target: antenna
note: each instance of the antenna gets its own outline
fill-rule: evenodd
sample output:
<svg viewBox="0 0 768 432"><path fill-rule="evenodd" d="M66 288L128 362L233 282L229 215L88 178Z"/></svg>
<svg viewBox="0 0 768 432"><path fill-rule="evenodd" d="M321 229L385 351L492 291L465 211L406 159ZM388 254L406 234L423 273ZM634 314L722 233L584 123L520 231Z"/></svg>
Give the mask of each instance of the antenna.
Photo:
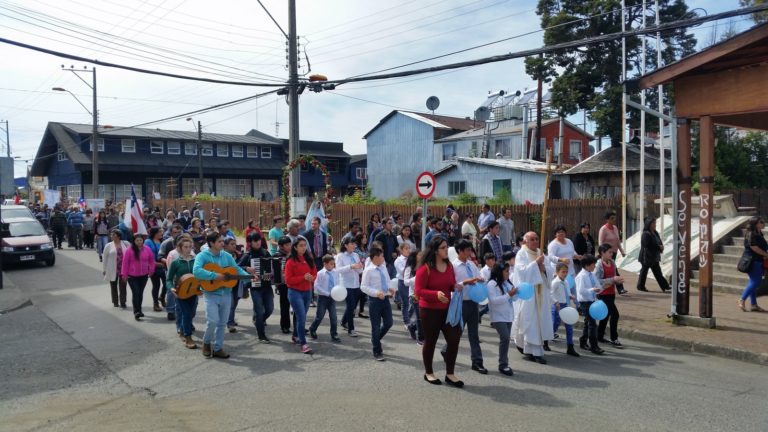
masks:
<svg viewBox="0 0 768 432"><path fill-rule="evenodd" d="M491 112L489 108L485 106L481 106L476 110L475 111L475 119L478 121L482 122L486 122L490 117Z"/></svg>
<svg viewBox="0 0 768 432"><path fill-rule="evenodd" d="M439 107L440 101L438 97L434 96L430 96L426 101L426 105L429 110L433 112L431 113L434 114L434 111Z"/></svg>

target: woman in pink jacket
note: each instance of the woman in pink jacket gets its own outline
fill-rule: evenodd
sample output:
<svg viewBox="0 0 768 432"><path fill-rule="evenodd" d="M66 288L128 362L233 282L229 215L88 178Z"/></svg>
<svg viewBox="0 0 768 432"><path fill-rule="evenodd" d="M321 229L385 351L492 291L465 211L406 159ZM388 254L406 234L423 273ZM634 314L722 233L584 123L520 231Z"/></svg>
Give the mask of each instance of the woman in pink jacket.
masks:
<svg viewBox="0 0 768 432"><path fill-rule="evenodd" d="M135 320L139 322L144 315L141 310L143 297L143 292L146 286L149 275L153 274L155 270L155 258L153 252L149 247L144 245L144 237L141 235L135 235L131 243L131 247L123 257L121 276L126 280L130 287L132 294L132 302Z"/></svg>

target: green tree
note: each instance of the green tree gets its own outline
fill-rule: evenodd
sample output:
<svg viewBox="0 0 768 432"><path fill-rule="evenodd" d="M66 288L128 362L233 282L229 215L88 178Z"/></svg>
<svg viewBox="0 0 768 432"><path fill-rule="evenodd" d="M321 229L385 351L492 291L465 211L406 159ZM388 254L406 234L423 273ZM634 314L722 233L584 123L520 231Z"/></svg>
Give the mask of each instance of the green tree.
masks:
<svg viewBox="0 0 768 432"><path fill-rule="evenodd" d="M751 7L761 5L768 4L768 0L740 0L739 2L742 7ZM751 16L755 23L760 23L768 21L768 11L763 11L761 12L755 13Z"/></svg>
<svg viewBox="0 0 768 432"><path fill-rule="evenodd" d="M535 79L541 77L547 82L552 82L552 103L558 112L569 115L583 109L587 110L591 119L596 123L596 135L601 136L610 136L612 145L619 145L621 141L622 49L621 39L576 49L560 51L540 57L530 57L526 59L526 72ZM537 10L544 33L544 44L550 45L593 37L621 31L621 2L617 0L539 0ZM662 59L667 64L694 52L696 39L681 29L661 33L663 42ZM682 0L660 0L661 23L690 18L696 16ZM641 43L639 37L631 37L626 39L628 77L639 76ZM641 0L627 0L627 28L638 27L642 18ZM650 43L647 47L646 60L647 71L656 68L655 48ZM648 105L656 106L656 89L648 92ZM649 9L646 16L646 25L653 25L654 12ZM637 124L638 114L630 111L632 125ZM649 122L650 129L657 122Z"/></svg>

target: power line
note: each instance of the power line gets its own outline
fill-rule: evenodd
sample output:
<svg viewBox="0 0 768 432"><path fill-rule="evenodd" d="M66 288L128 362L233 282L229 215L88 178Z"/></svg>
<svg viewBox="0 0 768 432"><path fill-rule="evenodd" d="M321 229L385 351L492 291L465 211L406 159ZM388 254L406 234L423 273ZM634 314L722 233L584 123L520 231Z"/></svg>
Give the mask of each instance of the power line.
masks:
<svg viewBox="0 0 768 432"><path fill-rule="evenodd" d="M288 34L284 31L280 25L261 1L262 0L257 0L257 1L262 8L273 22L286 38L287 39L289 38Z"/></svg>
<svg viewBox="0 0 768 432"><path fill-rule="evenodd" d="M89 59L84 57L73 55L28 44L4 38L0 38L0 43L3 43L67 59L85 62L106 67L121 69L142 73L195 81L244 86L265 87L284 87L286 84L264 83L255 83L235 81L229 81L175 74L128 66L109 62L105 62L95 59Z"/></svg>

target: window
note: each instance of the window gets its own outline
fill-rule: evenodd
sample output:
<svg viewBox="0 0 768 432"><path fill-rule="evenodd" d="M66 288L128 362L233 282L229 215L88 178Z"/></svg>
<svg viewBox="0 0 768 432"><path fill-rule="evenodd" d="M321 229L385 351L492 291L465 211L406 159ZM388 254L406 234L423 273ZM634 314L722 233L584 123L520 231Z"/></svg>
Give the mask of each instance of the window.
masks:
<svg viewBox="0 0 768 432"><path fill-rule="evenodd" d="M456 143L446 143L442 145L443 154L442 159L443 161L456 159Z"/></svg>
<svg viewBox="0 0 768 432"><path fill-rule="evenodd" d="M464 193L466 193L466 181L449 181L448 183L449 195L453 196L458 195Z"/></svg>
<svg viewBox="0 0 768 432"><path fill-rule="evenodd" d="M135 140L127 139L123 139L122 138L121 143L122 152L127 153L135 153L136 151L136 147Z"/></svg>
<svg viewBox="0 0 768 432"><path fill-rule="evenodd" d="M582 141L580 140L570 140L569 143L569 158L572 159L579 159L581 156L581 149Z"/></svg>
<svg viewBox="0 0 768 432"><path fill-rule="evenodd" d="M118 202L125 202L126 199L130 199L131 195L131 184L119 184L115 186L115 195L114 200ZM142 185L138 184L133 186L138 199L142 199Z"/></svg>
<svg viewBox="0 0 768 432"><path fill-rule="evenodd" d="M540 159L546 159L546 138L540 138L540 142L538 148L538 154Z"/></svg>
<svg viewBox="0 0 768 432"><path fill-rule="evenodd" d="M220 157L225 157L229 156L229 149L227 144L217 144L217 156Z"/></svg>
<svg viewBox="0 0 768 432"><path fill-rule="evenodd" d="M217 197L230 198L250 197L252 188L250 179L216 179L216 189Z"/></svg>
<svg viewBox="0 0 768 432"><path fill-rule="evenodd" d="M472 141L471 144L471 148L468 156L471 157L478 157L480 152L477 141Z"/></svg>
<svg viewBox="0 0 768 432"><path fill-rule="evenodd" d="M58 146L57 151L57 157L58 161L64 161L68 160L68 158L67 153L60 147L62 146Z"/></svg>
<svg viewBox="0 0 768 432"><path fill-rule="evenodd" d="M359 180L366 180L367 178L367 168L357 167L355 173L356 171L356 179Z"/></svg>
<svg viewBox="0 0 768 432"><path fill-rule="evenodd" d="M505 189L511 193L511 179L494 179L492 185L492 192L494 196L498 193Z"/></svg>
<svg viewBox="0 0 768 432"><path fill-rule="evenodd" d="M263 201L271 201L277 198L278 194L278 181L271 179L259 179L254 181L254 197Z"/></svg>
<svg viewBox="0 0 768 432"><path fill-rule="evenodd" d="M76 201L80 198L81 194L81 185L77 184L78 185L67 185L66 188L66 198L70 200Z"/></svg>
<svg viewBox="0 0 768 432"><path fill-rule="evenodd" d="M334 159L329 159L322 162L326 165L326 167L329 173L338 173L339 171L339 161Z"/></svg>
<svg viewBox="0 0 768 432"><path fill-rule="evenodd" d="M197 155L197 147L198 147L197 143L185 143L185 154L188 155Z"/></svg>
<svg viewBox="0 0 768 432"><path fill-rule="evenodd" d="M152 154L163 154L164 152L164 142L162 141L158 141L154 140L150 142L150 150Z"/></svg>
<svg viewBox="0 0 768 432"><path fill-rule="evenodd" d="M170 141L168 142L167 143L167 153L170 155L180 155L181 153L181 143L179 142L174 142Z"/></svg>
<svg viewBox="0 0 768 432"><path fill-rule="evenodd" d="M560 154L560 145L559 138L554 138L553 141L553 146L552 161L555 162L559 162ZM544 158L546 161L546 153L544 153Z"/></svg>
<svg viewBox="0 0 768 432"><path fill-rule="evenodd" d="M105 150L105 144L104 139L97 139L98 147L98 151L100 152L104 152ZM93 152L93 146L89 139L89 151Z"/></svg>
<svg viewBox="0 0 768 432"><path fill-rule="evenodd" d="M202 155L205 156L213 156L213 144L209 143L203 143L202 146Z"/></svg>
<svg viewBox="0 0 768 432"><path fill-rule="evenodd" d="M241 145L232 145L231 148L232 153L232 157L242 158L243 156L243 146Z"/></svg>
<svg viewBox="0 0 768 432"><path fill-rule="evenodd" d="M497 154L501 154L501 157L511 157L511 139L496 139L494 144L495 144L494 158Z"/></svg>
<svg viewBox="0 0 768 432"><path fill-rule="evenodd" d="M248 145L247 148L247 152L246 156L249 158L259 158L258 147L254 145Z"/></svg>
<svg viewBox="0 0 768 432"><path fill-rule="evenodd" d="M265 158L267 159L272 158L272 148L270 147L266 147L266 146L261 148L261 158Z"/></svg>
<svg viewBox="0 0 768 432"><path fill-rule="evenodd" d="M182 196L190 196L196 192L199 194L204 193L209 193L213 191L213 184L212 179L208 178L204 178L203 182L204 186L201 190L198 176L193 178L184 178L182 181Z"/></svg>

